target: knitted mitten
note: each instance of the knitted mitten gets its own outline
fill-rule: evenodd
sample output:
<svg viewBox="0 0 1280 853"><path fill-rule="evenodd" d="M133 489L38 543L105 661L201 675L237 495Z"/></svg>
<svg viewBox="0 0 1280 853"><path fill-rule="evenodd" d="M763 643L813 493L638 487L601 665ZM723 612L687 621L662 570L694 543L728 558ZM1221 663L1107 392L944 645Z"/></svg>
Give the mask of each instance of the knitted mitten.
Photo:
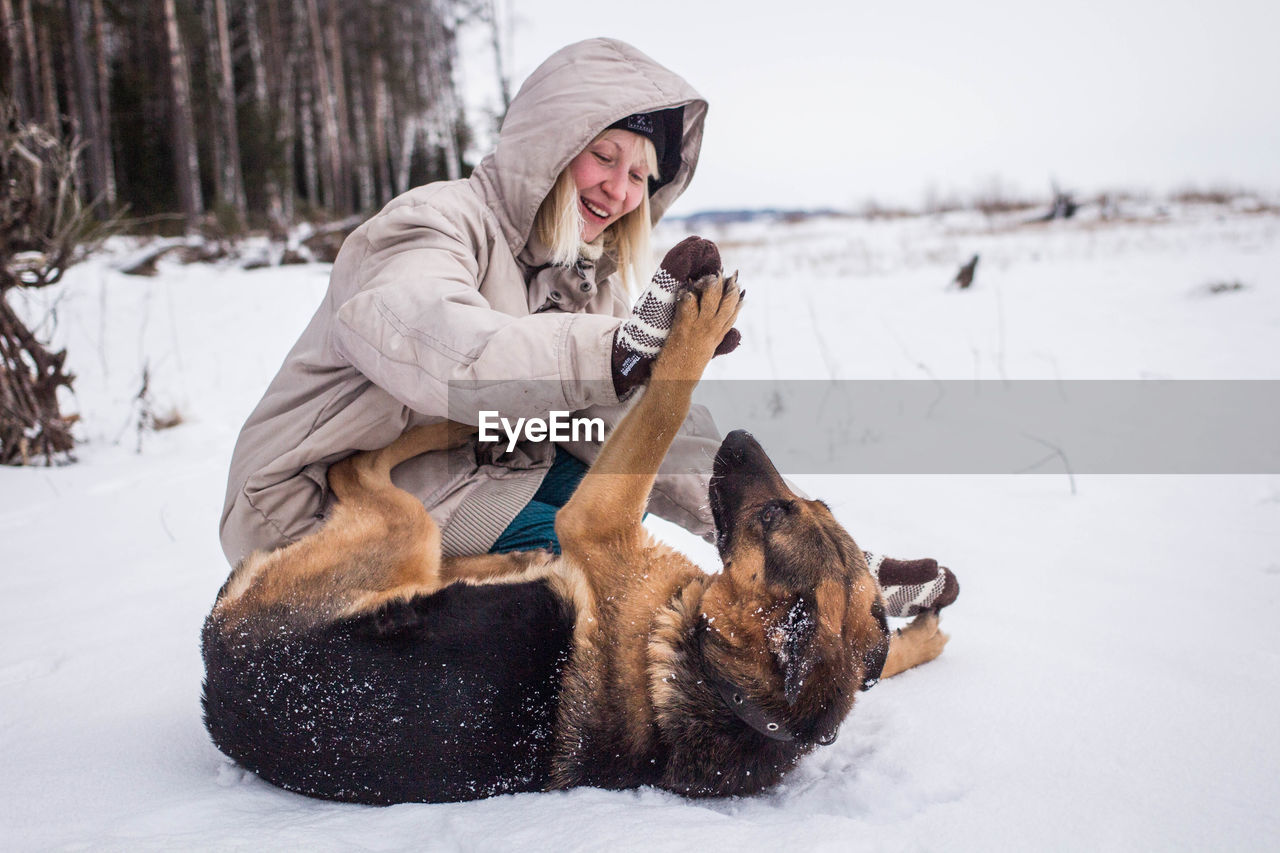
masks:
<svg viewBox="0 0 1280 853"><path fill-rule="evenodd" d="M631 315L615 333L612 363L614 385L619 397L623 397L647 379L652 365L666 340L674 320L675 300L680 292L705 276L718 274L721 270L720 256L715 243L692 235L680 242L667 253L648 287L635 302ZM730 352L740 343L740 334L733 328L716 348L717 356Z"/></svg>
<svg viewBox="0 0 1280 853"><path fill-rule="evenodd" d="M954 574L948 568L939 566L935 559L923 559L907 561L866 553L869 569L881 588L887 615L894 617L910 617L926 610L939 610L955 601L959 592L959 584Z"/></svg>

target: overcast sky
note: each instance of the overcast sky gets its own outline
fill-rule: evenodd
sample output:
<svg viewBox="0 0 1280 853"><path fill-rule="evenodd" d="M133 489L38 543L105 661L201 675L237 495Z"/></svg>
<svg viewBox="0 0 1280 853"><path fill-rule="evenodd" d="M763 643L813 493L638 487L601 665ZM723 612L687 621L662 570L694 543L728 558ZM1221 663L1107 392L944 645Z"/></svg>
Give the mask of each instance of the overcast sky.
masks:
<svg viewBox="0 0 1280 853"><path fill-rule="evenodd" d="M837 3L794 0L711 2L656 0L634 3L581 3L564 0L498 0L511 17L509 65L515 88L544 58L565 44L600 34L626 40L685 77L711 104L698 174L673 213L721 207L858 207L869 198L918 206L929 192L973 194L997 181L1008 190L1047 195L1050 179L1079 192L1116 188L1163 191L1184 186L1235 185L1280 191L1280 3L1275 0L1073 0L1047 3L1024 0L884 0ZM494 99L491 55L472 39L464 42L466 85L473 100Z"/></svg>

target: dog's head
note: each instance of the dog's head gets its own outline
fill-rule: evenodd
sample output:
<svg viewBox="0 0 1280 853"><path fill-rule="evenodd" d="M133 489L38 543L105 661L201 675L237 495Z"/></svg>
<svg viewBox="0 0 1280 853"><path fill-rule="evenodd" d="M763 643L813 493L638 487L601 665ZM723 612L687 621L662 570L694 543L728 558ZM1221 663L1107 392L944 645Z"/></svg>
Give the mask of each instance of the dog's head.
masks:
<svg viewBox="0 0 1280 853"><path fill-rule="evenodd" d="M710 584L703 598L699 640L707 679L733 714L764 736L807 744L831 741L852 705L855 693L878 680L888 651L888 628L878 587L868 570L864 554L823 502L802 499L789 489L758 443L746 431L734 431L724 441L715 460L709 495L723 570Z"/></svg>

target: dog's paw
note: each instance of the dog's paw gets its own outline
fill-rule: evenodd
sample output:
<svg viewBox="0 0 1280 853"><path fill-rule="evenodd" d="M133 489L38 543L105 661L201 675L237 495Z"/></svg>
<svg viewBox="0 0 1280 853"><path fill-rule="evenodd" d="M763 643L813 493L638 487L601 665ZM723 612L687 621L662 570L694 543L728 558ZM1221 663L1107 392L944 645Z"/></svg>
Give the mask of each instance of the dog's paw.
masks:
<svg viewBox="0 0 1280 853"><path fill-rule="evenodd" d="M677 298L675 321L669 337L655 364L653 379L659 378L696 381L707 364L725 342L736 320L741 301L736 273L727 279L718 274L703 276L684 288Z"/></svg>
<svg viewBox="0 0 1280 853"><path fill-rule="evenodd" d="M899 630L900 637L909 644L916 665L930 661L938 657L949 640L949 636L940 629L939 615L931 610L917 616L905 627Z"/></svg>
<svg viewBox="0 0 1280 853"><path fill-rule="evenodd" d="M705 293L721 285L719 293L726 294L732 291L736 292L739 302L746 293L738 287L737 282L739 273L736 271L727 277L719 272L710 273L684 283L677 289L677 299L685 293L692 293L700 306Z"/></svg>
<svg viewBox="0 0 1280 853"><path fill-rule="evenodd" d="M732 291L736 292L736 299L740 310L741 303L745 298L745 290L737 286L738 272L736 271L725 279L718 273L707 275L686 284L682 287L681 292L691 292L701 305L702 295L711 285L722 284L722 293L727 295ZM741 342L741 332L736 328L730 327L717 344L713 353L713 357L725 355L737 349Z"/></svg>

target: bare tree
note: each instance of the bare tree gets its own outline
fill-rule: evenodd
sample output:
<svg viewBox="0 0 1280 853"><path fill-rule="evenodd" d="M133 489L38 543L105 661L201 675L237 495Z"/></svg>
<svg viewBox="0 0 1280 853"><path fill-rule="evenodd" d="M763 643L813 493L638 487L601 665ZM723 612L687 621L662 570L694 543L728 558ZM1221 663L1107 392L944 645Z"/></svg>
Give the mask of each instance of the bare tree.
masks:
<svg viewBox="0 0 1280 853"><path fill-rule="evenodd" d="M216 122L218 130L214 135L216 168L215 185L219 204L234 215L236 228L242 228L247 219L247 206L241 165L234 79L231 55L230 32L226 0L206 0L204 21L213 56L209 65L216 95Z"/></svg>
<svg viewBox="0 0 1280 853"><path fill-rule="evenodd" d="M266 130L270 123L272 100L267 71L267 59L258 18L256 0L248 0L244 3L245 29L252 72L253 88L253 103L261 133ZM282 229L285 223L283 193L278 170L269 166L266 171L264 189L268 219L274 229ZM282 80L276 85L283 85Z"/></svg>
<svg viewBox="0 0 1280 853"><path fill-rule="evenodd" d="M500 14L498 0L485 0L483 11L483 18L489 27L491 44L495 66L495 72L500 94L502 111L498 118L499 125L509 107L511 100L510 79L505 66L505 53L510 41L508 28L509 24L509 15Z"/></svg>
<svg viewBox="0 0 1280 853"><path fill-rule="evenodd" d="M86 176L85 189L89 201L106 197L110 171L109 142L102 124L100 105L101 92L94 78L94 64L90 57L91 41L89 36L91 11L84 0L66 0L65 4L70 40L71 61L74 65L74 87L68 89L68 96L74 95L79 135L85 142L87 155L84 159Z"/></svg>
<svg viewBox="0 0 1280 853"><path fill-rule="evenodd" d="M189 229L195 227L205 211L199 177L199 161L195 135L195 123L192 105L187 53L181 34L174 0L162 0L172 99L172 133L174 142L176 178L179 201Z"/></svg>
<svg viewBox="0 0 1280 853"><path fill-rule="evenodd" d="M102 198L109 210L116 207L118 198L111 127L110 74L107 56L107 41L105 13L102 0L92 0L94 57L96 70L98 125L98 133L100 148L98 155L102 160L103 177Z"/></svg>
<svg viewBox="0 0 1280 853"><path fill-rule="evenodd" d="M29 91L27 85L25 69L22 62L22 50L20 37L21 29L11 0L0 0L0 31L3 35L3 40L0 44L0 67L4 68L4 75L0 80L0 97L13 99L20 115L29 115Z"/></svg>
<svg viewBox="0 0 1280 853"><path fill-rule="evenodd" d="M396 192L396 188L392 181L391 164L393 156L389 144L388 130L391 119L387 86L385 61L380 53L375 53L372 58L373 116L373 156L380 189L379 202L385 204Z"/></svg>
<svg viewBox="0 0 1280 853"><path fill-rule="evenodd" d="M312 54L312 102L318 109L320 120L319 148L323 167L320 172L323 205L331 210L339 207L343 179L335 92L330 75L329 62L326 56L323 31L317 0L305 0L308 28L308 36Z"/></svg>
<svg viewBox="0 0 1280 853"><path fill-rule="evenodd" d="M295 220L296 201L295 182L296 161L297 117L299 113L295 105L295 99L302 41L296 36L290 38L282 20L280 0L266 0L267 10L269 66L274 69L273 78L276 83L274 98L275 112L274 121L276 146L282 157L281 204L282 225ZM291 8L298 9L296 0ZM301 28L294 26L294 33Z"/></svg>
<svg viewBox="0 0 1280 853"><path fill-rule="evenodd" d="M60 126L60 113L57 97L57 89L54 72L54 60L55 54L52 46L49 26L43 23L36 25L31 22L31 0L24 0L24 7L30 27L30 31L34 32L38 49L35 44L29 46L33 57L37 57L39 61L40 90L44 124L52 132L57 133Z"/></svg>

